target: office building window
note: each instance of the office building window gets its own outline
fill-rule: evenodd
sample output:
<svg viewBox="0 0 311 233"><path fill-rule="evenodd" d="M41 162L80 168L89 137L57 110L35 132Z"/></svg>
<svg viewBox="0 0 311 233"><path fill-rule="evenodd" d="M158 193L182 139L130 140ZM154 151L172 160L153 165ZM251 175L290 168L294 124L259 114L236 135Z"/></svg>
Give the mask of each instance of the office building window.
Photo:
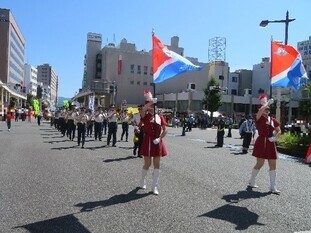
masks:
<svg viewBox="0 0 311 233"><path fill-rule="evenodd" d="M131 83L133 86L134 82L135 81L130 81L130 85Z"/></svg>
<svg viewBox="0 0 311 233"><path fill-rule="evenodd" d="M131 73L134 73L134 64L132 64L131 67Z"/></svg>
<svg viewBox="0 0 311 233"><path fill-rule="evenodd" d="M150 75L153 75L153 67L150 67Z"/></svg>
<svg viewBox="0 0 311 233"><path fill-rule="evenodd" d="M233 76L232 78L232 82L237 83L237 77Z"/></svg>
<svg viewBox="0 0 311 233"><path fill-rule="evenodd" d="M140 81L137 81L137 85L140 85Z"/></svg>
<svg viewBox="0 0 311 233"><path fill-rule="evenodd" d="M231 91L231 95L237 95L237 90L236 89L232 89Z"/></svg>
<svg viewBox="0 0 311 233"><path fill-rule="evenodd" d="M144 84L146 87L147 83L148 82L143 82L143 86Z"/></svg>
<svg viewBox="0 0 311 233"><path fill-rule="evenodd" d="M141 66L139 64L137 67L137 74L141 74Z"/></svg>
<svg viewBox="0 0 311 233"><path fill-rule="evenodd" d="M148 66L144 66L144 75L147 75L148 71Z"/></svg>

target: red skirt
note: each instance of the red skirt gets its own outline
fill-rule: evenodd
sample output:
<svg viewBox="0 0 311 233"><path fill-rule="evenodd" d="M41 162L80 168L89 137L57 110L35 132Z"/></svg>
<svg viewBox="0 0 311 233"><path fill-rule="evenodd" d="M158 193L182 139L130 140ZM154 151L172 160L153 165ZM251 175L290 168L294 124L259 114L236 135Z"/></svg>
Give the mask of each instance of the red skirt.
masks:
<svg viewBox="0 0 311 233"><path fill-rule="evenodd" d="M140 151L140 155L145 156L157 157L159 156L163 157L167 155L168 155L168 153L165 144L163 140L161 140L159 144L154 144L153 141L153 137L151 137L146 134L145 133L143 140Z"/></svg>
<svg viewBox="0 0 311 233"><path fill-rule="evenodd" d="M259 135L255 142L253 152L252 154L254 157L266 159L277 159L277 152L275 142L270 142L268 139L268 137L261 136Z"/></svg>

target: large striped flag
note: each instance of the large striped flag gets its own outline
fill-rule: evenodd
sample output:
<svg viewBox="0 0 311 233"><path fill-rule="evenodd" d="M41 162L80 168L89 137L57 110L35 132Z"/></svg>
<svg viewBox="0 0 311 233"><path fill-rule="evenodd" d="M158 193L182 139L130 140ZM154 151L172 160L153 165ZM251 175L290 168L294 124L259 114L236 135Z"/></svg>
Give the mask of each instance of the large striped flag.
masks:
<svg viewBox="0 0 311 233"><path fill-rule="evenodd" d="M152 61L153 67L153 79L154 83L159 83L183 73L194 70L201 70L203 67L195 65L188 60L182 56L174 52L169 50L157 37L153 35L152 37L153 41Z"/></svg>
<svg viewBox="0 0 311 233"><path fill-rule="evenodd" d="M271 44L271 85L274 87L292 87L296 90L299 90L301 83L301 78L308 78L304 67L302 63L302 59L300 53L296 49L289 45L284 45L280 43L272 41Z"/></svg>

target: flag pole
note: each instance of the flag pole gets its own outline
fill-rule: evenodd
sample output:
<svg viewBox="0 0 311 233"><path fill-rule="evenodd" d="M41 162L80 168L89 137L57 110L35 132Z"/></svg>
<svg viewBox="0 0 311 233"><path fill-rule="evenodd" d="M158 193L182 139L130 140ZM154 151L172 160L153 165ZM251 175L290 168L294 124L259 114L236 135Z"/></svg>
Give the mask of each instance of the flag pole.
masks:
<svg viewBox="0 0 311 233"><path fill-rule="evenodd" d="M154 66L153 62L154 56L154 42L153 37L155 33L154 34L154 29L152 29L152 61L153 75L154 77ZM153 90L153 95L155 99L156 97L156 90L155 86L154 79L153 77L153 84L152 82ZM154 125L156 122L156 105L154 102L153 106L154 110ZM154 129L154 137L156 137L156 127L154 127L155 131Z"/></svg>
<svg viewBox="0 0 311 233"><path fill-rule="evenodd" d="M270 80L270 97L269 97L271 100L272 96L272 85L271 83L272 79L271 81L272 77L272 66L273 68L272 61L273 63L272 58L272 46L273 38L271 35L270 44L270 59L271 57L270 66L270 78L269 76Z"/></svg>

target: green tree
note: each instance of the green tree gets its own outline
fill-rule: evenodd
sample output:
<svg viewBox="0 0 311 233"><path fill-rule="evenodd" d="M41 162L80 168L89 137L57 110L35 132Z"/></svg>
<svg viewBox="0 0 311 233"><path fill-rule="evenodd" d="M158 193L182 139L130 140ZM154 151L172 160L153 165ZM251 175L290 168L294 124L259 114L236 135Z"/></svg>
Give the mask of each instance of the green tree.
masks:
<svg viewBox="0 0 311 233"><path fill-rule="evenodd" d="M309 122L310 117L309 117L311 114L311 85L307 85L303 88L305 88L305 92L306 90L309 95L309 98L304 98L300 100L299 99L299 104L298 108L300 115L301 115L306 118L307 122Z"/></svg>
<svg viewBox="0 0 311 233"><path fill-rule="evenodd" d="M33 106L33 102L34 96L31 94L27 94L26 107L28 109Z"/></svg>
<svg viewBox="0 0 311 233"><path fill-rule="evenodd" d="M203 106L208 110L211 112L210 119L213 120L213 113L219 109L219 108L222 104L222 91L220 87L218 82L212 77L209 81L206 88L202 91L204 91L204 96L202 102Z"/></svg>
<svg viewBox="0 0 311 233"><path fill-rule="evenodd" d="M16 104L17 100L17 98L13 96L11 98L10 96L10 101L9 106L10 108L14 108Z"/></svg>

